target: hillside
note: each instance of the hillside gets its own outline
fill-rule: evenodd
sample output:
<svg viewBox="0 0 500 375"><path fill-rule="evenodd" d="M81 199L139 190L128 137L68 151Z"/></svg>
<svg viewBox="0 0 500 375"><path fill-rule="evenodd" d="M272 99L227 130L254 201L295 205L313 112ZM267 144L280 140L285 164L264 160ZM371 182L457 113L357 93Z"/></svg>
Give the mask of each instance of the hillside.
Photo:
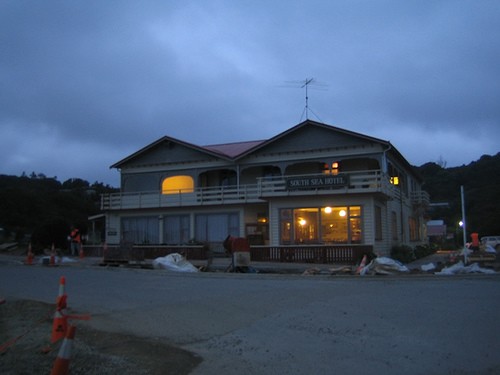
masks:
<svg viewBox="0 0 500 375"><path fill-rule="evenodd" d="M18 177L16 176L0 175L0 226L4 240L26 241L31 240L35 249L41 247L47 247L54 243L56 247L66 248L67 242L67 236L72 225L78 226L84 235L87 231L88 217L99 213L100 207L100 194L117 190L97 182L91 185L86 181L79 179L71 179L62 183L53 178L47 178L42 174L33 174L29 177L25 176Z"/></svg>
<svg viewBox="0 0 500 375"><path fill-rule="evenodd" d="M431 219L444 219L449 229L458 228L458 222L462 219L460 186L464 186L465 206L468 233L477 232L482 236L487 235L500 235L500 152L494 156L483 155L480 159L465 166L449 168L444 168L435 163L428 163L416 168L424 179L424 189L430 194L432 203L448 203L448 207L442 206L432 209L429 213Z"/></svg>

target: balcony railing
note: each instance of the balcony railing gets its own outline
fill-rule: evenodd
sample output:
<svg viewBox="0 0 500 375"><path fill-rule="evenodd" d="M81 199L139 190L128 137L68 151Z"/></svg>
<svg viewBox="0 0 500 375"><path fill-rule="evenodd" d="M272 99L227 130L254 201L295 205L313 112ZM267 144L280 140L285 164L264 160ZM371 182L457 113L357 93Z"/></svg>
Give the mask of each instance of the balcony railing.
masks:
<svg viewBox="0 0 500 375"><path fill-rule="evenodd" d="M415 191L411 193L411 200L413 204L427 207L428 206L430 205L430 196L426 191L420 190L422 191Z"/></svg>
<svg viewBox="0 0 500 375"><path fill-rule="evenodd" d="M387 175L378 170L348 172L337 176L320 174L310 175L279 176L258 178L256 184L251 184L235 186L224 186L196 188L187 192L179 191L170 191L168 195L157 191L106 194L102 196L101 205L102 210L140 209L147 208L176 207L252 203L265 202L268 198L283 196L300 196L366 193L381 193L389 198L394 197L395 189Z"/></svg>

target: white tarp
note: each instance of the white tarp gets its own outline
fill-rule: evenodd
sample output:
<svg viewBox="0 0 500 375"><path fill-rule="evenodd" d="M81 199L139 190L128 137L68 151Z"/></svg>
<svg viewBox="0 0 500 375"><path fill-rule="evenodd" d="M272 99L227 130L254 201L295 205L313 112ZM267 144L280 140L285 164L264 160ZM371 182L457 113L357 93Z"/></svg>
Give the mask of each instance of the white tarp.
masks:
<svg viewBox="0 0 500 375"><path fill-rule="evenodd" d="M154 269L165 269L170 271L181 272L199 272L199 269L194 266L188 261L180 254L176 253L172 253L164 257L161 257L154 259L152 264Z"/></svg>
<svg viewBox="0 0 500 375"><path fill-rule="evenodd" d="M439 272L436 272L435 275L444 275L467 274L474 273L495 274L495 270L484 268L479 267L478 263L474 263L470 265L466 266L461 261L451 266L443 269Z"/></svg>
<svg viewBox="0 0 500 375"><path fill-rule="evenodd" d="M374 274L385 275L397 273L404 273L409 272L409 269L401 263L393 259L386 257L378 257L373 259L370 263L361 270L360 275L371 274L376 273Z"/></svg>
<svg viewBox="0 0 500 375"><path fill-rule="evenodd" d="M420 267L422 271L426 272L434 270L437 267L433 264L435 263L430 263L426 264L420 266L422 267Z"/></svg>
<svg viewBox="0 0 500 375"><path fill-rule="evenodd" d="M54 264L59 265L57 264L70 263L74 263L78 260L67 257L54 256ZM50 256L45 256L38 258L39 260L38 259L39 264L46 265L50 265Z"/></svg>
<svg viewBox="0 0 500 375"><path fill-rule="evenodd" d="M490 245L486 245L485 248L485 252L495 254L497 253L495 249L496 248L494 248Z"/></svg>

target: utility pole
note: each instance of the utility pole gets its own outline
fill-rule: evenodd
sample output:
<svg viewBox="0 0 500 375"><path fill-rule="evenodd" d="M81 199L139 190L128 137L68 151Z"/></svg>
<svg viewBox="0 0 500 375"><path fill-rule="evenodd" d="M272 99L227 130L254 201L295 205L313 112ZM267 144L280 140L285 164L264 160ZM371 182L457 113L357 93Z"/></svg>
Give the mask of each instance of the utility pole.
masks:
<svg viewBox="0 0 500 375"><path fill-rule="evenodd" d="M460 188L461 194L461 201L462 219L463 227L462 225L463 233L463 237L464 251L463 249L464 257L464 264L467 264L467 249L466 244L467 240L466 227L465 204L464 193L464 187L462 184Z"/></svg>

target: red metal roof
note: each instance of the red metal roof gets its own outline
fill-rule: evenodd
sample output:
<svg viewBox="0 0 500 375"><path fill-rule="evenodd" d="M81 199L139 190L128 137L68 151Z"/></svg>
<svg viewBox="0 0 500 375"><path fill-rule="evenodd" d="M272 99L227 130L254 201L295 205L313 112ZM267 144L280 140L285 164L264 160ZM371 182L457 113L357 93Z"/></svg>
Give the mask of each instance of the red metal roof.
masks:
<svg viewBox="0 0 500 375"><path fill-rule="evenodd" d="M222 144L203 146L201 147L213 152L216 152L227 156L233 158L241 154L246 152L255 147L265 142L264 140L254 141L241 142Z"/></svg>

